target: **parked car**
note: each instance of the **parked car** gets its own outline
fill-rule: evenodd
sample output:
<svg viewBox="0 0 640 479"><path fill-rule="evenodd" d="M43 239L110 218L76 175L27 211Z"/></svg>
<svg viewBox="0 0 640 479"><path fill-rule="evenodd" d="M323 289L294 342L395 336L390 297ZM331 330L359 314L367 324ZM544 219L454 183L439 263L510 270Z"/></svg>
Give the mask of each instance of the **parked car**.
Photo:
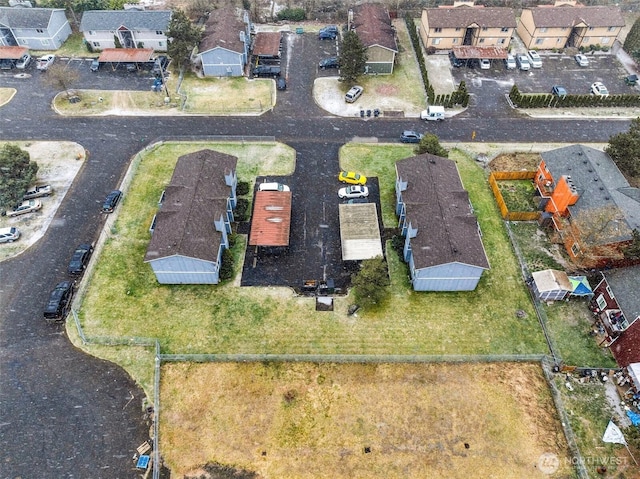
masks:
<svg viewBox="0 0 640 479"><path fill-rule="evenodd" d="M0 60L0 70L9 70L13 69L15 65L14 60L8 59L4 59Z"/></svg>
<svg viewBox="0 0 640 479"><path fill-rule="evenodd" d="M38 70L45 71L54 63L55 59L55 55L51 54L46 55L42 56L38 59L37 68Z"/></svg>
<svg viewBox="0 0 640 479"><path fill-rule="evenodd" d="M85 269L88 263L90 258L93 251L93 245L88 243L84 243L77 246L68 265L67 272L71 275L78 275L82 273Z"/></svg>
<svg viewBox="0 0 640 479"><path fill-rule="evenodd" d="M257 65L252 71L253 77L279 77L281 74L281 69L279 66L267 65Z"/></svg>
<svg viewBox="0 0 640 479"><path fill-rule="evenodd" d="M7 211L6 216L12 217L33 212L40 210L42 206L40 200L34 199L24 201L19 205L15 209Z"/></svg>
<svg viewBox="0 0 640 479"><path fill-rule="evenodd" d="M583 54L576 54L574 58L578 65L582 67L586 67L589 66L589 60L587 56Z"/></svg>
<svg viewBox="0 0 640 479"><path fill-rule="evenodd" d="M369 196L369 191L367 186L359 185L352 185L339 189L338 194L339 198L343 199L348 198L348 199L355 198L360 198Z"/></svg>
<svg viewBox="0 0 640 479"><path fill-rule="evenodd" d="M364 176L354 172L341 171L338 177L339 181L343 183L361 185L365 185L368 179Z"/></svg>
<svg viewBox="0 0 640 479"><path fill-rule="evenodd" d="M337 36L337 32L333 32L335 31L321 29L318 35L318 39L323 40L335 40Z"/></svg>
<svg viewBox="0 0 640 479"><path fill-rule="evenodd" d="M156 59L152 68L152 73L159 75L163 73L167 68L170 62L169 58L165 55L161 55L156 58Z"/></svg>
<svg viewBox="0 0 640 479"><path fill-rule="evenodd" d="M420 115L420 120L435 121L443 121L445 118L445 108L440 105L429 105L426 110L423 110Z"/></svg>
<svg viewBox="0 0 640 479"><path fill-rule="evenodd" d="M504 62L506 69L516 69L517 67L516 61L515 57L511 54L508 54L506 60L505 58Z"/></svg>
<svg viewBox="0 0 640 479"><path fill-rule="evenodd" d="M345 101L348 103L352 103L354 102L362 95L363 91L363 87L357 85L352 87L351 87L349 91L345 94Z"/></svg>
<svg viewBox="0 0 640 479"><path fill-rule="evenodd" d="M90 66L90 71L95 72L96 72L99 70L100 64L99 60L97 59L93 59Z"/></svg>
<svg viewBox="0 0 640 479"><path fill-rule="evenodd" d="M489 59L484 58L479 60L480 65L480 69L482 69L486 70L491 68L491 64Z"/></svg>
<svg viewBox="0 0 640 479"><path fill-rule="evenodd" d="M334 33L336 36L339 32L339 30L337 25L327 25L320 30L322 31L332 33Z"/></svg>
<svg viewBox="0 0 640 479"><path fill-rule="evenodd" d="M533 50L529 50L527 54L528 55L531 66L532 67L537 69L542 67L542 60L537 51Z"/></svg>
<svg viewBox="0 0 640 479"><path fill-rule="evenodd" d="M112 190L106 197L102 207L102 212L109 213L113 212L115 208L120 200L122 193L120 190Z"/></svg>
<svg viewBox="0 0 640 479"><path fill-rule="evenodd" d="M28 53L24 53L18 61L17 59L15 66L19 69L26 69L30 64L32 60L32 56Z"/></svg>
<svg viewBox="0 0 640 479"><path fill-rule="evenodd" d="M339 62L337 57L329 57L320 61L318 65L320 69L337 68L339 68Z"/></svg>
<svg viewBox="0 0 640 479"><path fill-rule="evenodd" d="M516 57L516 61L518 66L521 71L526 71L530 70L531 66L528 56L524 55L519 55Z"/></svg>
<svg viewBox="0 0 640 479"><path fill-rule="evenodd" d="M286 192L290 191L290 189L288 185L283 184L275 182L264 182L259 184L258 189L260 191L282 191Z"/></svg>
<svg viewBox="0 0 640 479"><path fill-rule="evenodd" d="M0 228L0 243L10 243L20 238L20 232L17 228L13 227L6 227L4 228Z"/></svg>
<svg viewBox="0 0 640 479"><path fill-rule="evenodd" d="M54 290L50 294L49 299L44 310L44 318L49 321L63 320L69 312L73 295L73 281L64 281L57 284Z"/></svg>
<svg viewBox="0 0 640 479"><path fill-rule="evenodd" d="M25 193L23 197L24 200L33 199L33 198L50 196L52 193L52 189L50 185L35 185L30 187Z"/></svg>
<svg viewBox="0 0 640 479"><path fill-rule="evenodd" d="M414 131L406 130L401 134L400 139L400 141L404 143L419 143L420 141L423 137L423 135Z"/></svg>
<svg viewBox="0 0 640 479"><path fill-rule="evenodd" d="M452 50L448 54L450 62L452 66L457 68L465 65L465 61L456 57Z"/></svg>
<svg viewBox="0 0 640 479"><path fill-rule="evenodd" d="M562 86L558 85L554 85L552 88L551 93L556 96L563 98L567 96L567 90Z"/></svg>
<svg viewBox="0 0 640 479"><path fill-rule="evenodd" d="M287 86L286 80L282 77L278 77L276 81L276 84L277 90L283 91L286 90Z"/></svg>
<svg viewBox="0 0 640 479"><path fill-rule="evenodd" d="M594 82L591 86L590 90L592 94L598 96L605 97L609 96L609 94L608 90L602 82Z"/></svg>

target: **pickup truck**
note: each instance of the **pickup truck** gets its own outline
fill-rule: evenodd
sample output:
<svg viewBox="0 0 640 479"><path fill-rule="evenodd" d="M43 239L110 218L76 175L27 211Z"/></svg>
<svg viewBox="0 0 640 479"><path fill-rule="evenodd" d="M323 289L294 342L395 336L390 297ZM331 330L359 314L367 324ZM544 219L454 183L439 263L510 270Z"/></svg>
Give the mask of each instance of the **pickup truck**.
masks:
<svg viewBox="0 0 640 479"><path fill-rule="evenodd" d="M39 197L50 196L52 193L52 189L50 185L36 185L29 188L24 195L23 198L25 200L31 199Z"/></svg>
<svg viewBox="0 0 640 479"><path fill-rule="evenodd" d="M253 69L252 73L254 77L279 77L281 73L281 70L279 66L263 65L258 65Z"/></svg>

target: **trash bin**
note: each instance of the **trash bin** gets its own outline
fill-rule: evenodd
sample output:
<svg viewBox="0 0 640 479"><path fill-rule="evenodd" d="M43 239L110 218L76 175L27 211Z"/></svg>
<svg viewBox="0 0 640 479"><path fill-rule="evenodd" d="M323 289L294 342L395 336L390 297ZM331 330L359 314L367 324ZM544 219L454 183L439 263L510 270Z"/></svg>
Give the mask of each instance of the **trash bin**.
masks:
<svg viewBox="0 0 640 479"><path fill-rule="evenodd" d="M376 109L373 110L374 117L378 118L380 114L380 110L376 108Z"/></svg>
<svg viewBox="0 0 640 479"><path fill-rule="evenodd" d="M369 108L366 113L367 113L367 117L371 117L372 112Z"/></svg>
<svg viewBox="0 0 640 479"><path fill-rule="evenodd" d="M365 115L365 111L364 110L360 110L360 116L362 119Z"/></svg>
<svg viewBox="0 0 640 479"><path fill-rule="evenodd" d="M296 30L296 34L303 34L304 32L303 27L297 27Z"/></svg>

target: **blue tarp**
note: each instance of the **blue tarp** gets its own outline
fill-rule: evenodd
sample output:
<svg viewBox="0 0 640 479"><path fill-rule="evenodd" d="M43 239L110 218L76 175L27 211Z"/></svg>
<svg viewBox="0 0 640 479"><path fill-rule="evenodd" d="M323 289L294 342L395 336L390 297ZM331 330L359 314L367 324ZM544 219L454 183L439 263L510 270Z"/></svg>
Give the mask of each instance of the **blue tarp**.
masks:
<svg viewBox="0 0 640 479"><path fill-rule="evenodd" d="M636 426L640 425L640 414L636 413L635 412L631 410L627 410L626 413L629 418L634 426Z"/></svg>
<svg viewBox="0 0 640 479"><path fill-rule="evenodd" d="M571 295L576 296L588 296L593 295L593 291L588 282L587 278L584 276L569 276L569 280L573 288Z"/></svg>

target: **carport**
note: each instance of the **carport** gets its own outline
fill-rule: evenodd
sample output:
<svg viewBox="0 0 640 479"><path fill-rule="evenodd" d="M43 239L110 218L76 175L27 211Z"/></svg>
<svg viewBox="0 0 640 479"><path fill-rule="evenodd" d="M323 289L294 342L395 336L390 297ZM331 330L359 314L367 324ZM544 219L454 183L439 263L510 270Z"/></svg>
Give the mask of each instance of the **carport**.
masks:
<svg viewBox="0 0 640 479"><path fill-rule="evenodd" d="M344 261L350 261L370 259L383 255L376 204L369 203L357 204L339 204L340 229L342 248L342 256Z"/></svg>
<svg viewBox="0 0 640 479"><path fill-rule="evenodd" d="M282 34L279 32L259 32L255 35L254 39L252 51L253 56L258 59L273 59L280 58L281 50Z"/></svg>
<svg viewBox="0 0 640 479"><path fill-rule="evenodd" d="M506 59L508 54L507 50L501 47L493 46L484 47L474 46L457 46L452 48L452 52L456 58L467 62L474 59L486 59L490 60L501 59Z"/></svg>
<svg viewBox="0 0 640 479"><path fill-rule="evenodd" d="M101 53L98 59L99 64L110 63L112 66L112 70L117 69L120 64L131 64L138 68L139 63L150 63L153 53L153 49L137 48L106 48Z"/></svg>
<svg viewBox="0 0 640 479"><path fill-rule="evenodd" d="M292 195L290 191L257 191L255 195L255 199L252 217L250 233L249 245L259 247L287 247L289 243L291 216Z"/></svg>
<svg viewBox="0 0 640 479"><path fill-rule="evenodd" d="M4 63L11 62L13 66L22 56L28 52L28 48L19 46L4 46L0 48L0 63Z"/></svg>

